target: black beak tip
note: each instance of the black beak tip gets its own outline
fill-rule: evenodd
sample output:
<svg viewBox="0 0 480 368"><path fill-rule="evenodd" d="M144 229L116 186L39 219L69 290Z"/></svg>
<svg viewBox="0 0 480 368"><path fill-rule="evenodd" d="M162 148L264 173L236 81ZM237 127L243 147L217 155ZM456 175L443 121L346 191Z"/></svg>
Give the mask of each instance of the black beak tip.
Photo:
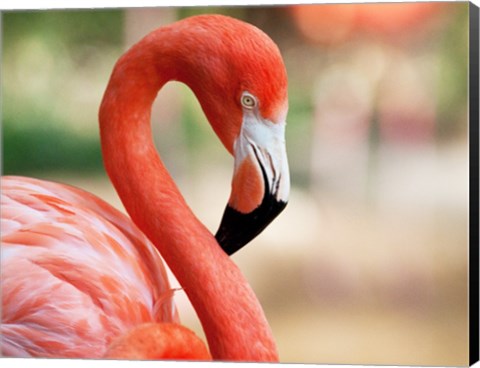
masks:
<svg viewBox="0 0 480 368"><path fill-rule="evenodd" d="M251 212L246 214L240 212L229 206L226 207L220 226L215 236L222 249L229 255L231 255L248 243L264 230L283 210L286 206L288 202L278 201L272 196L265 197L260 206Z"/></svg>

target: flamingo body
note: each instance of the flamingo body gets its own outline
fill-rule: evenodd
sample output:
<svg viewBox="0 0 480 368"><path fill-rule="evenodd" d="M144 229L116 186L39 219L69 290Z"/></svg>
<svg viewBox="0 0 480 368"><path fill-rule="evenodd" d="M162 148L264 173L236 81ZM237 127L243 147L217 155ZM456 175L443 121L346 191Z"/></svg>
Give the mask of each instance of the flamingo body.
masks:
<svg viewBox="0 0 480 368"><path fill-rule="evenodd" d="M2 354L10 356L32 356L59 357L59 350L62 357L102 357L112 340L140 324L152 322L178 322L172 299L172 293L161 257L156 249L127 217L100 199L84 191L65 185L21 177L2 177L1 182L1 240L2 244L1 271L3 301L1 330L2 336Z"/></svg>

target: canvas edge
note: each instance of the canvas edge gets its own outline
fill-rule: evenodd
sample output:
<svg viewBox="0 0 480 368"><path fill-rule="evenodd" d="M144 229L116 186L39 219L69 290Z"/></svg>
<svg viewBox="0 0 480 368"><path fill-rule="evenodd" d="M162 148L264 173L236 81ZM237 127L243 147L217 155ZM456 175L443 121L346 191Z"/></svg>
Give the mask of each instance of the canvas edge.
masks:
<svg viewBox="0 0 480 368"><path fill-rule="evenodd" d="M479 7L470 1L469 6L469 126L470 148L470 187L469 191L470 197L470 226L469 279L469 364L472 365L479 361L479 70Z"/></svg>

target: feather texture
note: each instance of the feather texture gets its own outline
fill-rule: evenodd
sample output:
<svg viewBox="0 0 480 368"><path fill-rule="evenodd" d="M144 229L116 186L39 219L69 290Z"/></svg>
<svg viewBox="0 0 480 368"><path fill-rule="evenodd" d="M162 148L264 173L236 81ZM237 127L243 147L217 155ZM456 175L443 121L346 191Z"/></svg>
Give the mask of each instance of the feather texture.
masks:
<svg viewBox="0 0 480 368"><path fill-rule="evenodd" d="M23 177L2 177L1 182L2 187L1 202L1 239L2 243L1 264L2 293L3 301L1 330L2 336L2 354L9 356L32 356L59 357L58 352L63 351L62 357L101 357L112 340L140 324L150 322L177 322L178 318L171 297L173 293L169 285L163 262L157 250L126 216L95 196L73 187Z"/></svg>

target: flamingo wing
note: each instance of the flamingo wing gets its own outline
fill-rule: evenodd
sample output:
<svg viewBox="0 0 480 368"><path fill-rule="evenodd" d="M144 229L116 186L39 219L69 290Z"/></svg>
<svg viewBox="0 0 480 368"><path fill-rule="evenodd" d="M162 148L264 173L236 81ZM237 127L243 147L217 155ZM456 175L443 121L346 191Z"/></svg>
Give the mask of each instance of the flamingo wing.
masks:
<svg viewBox="0 0 480 368"><path fill-rule="evenodd" d="M83 357L94 358L102 356L113 339L141 323L156 322L176 322L178 318L172 299L173 292L169 285L163 261L157 251L144 235L126 216L95 196L81 190L60 184L22 177L1 177L1 244L2 316L1 330L2 338L2 353L8 356Z"/></svg>

